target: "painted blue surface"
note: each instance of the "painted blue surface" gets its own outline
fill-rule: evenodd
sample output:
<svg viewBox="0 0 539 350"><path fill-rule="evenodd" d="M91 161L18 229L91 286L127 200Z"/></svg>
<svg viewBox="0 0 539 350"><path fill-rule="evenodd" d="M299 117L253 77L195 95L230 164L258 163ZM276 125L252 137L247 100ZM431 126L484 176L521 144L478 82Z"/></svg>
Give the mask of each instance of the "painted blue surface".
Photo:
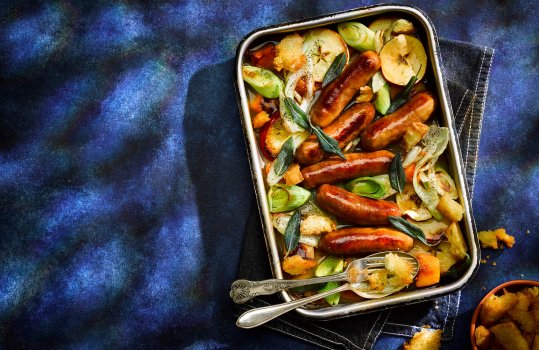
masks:
<svg viewBox="0 0 539 350"><path fill-rule="evenodd" d="M39 5L13 1L0 8L0 261L0 348L175 348L202 349L235 348L313 348L308 343L263 329L247 331L236 329L227 292L235 276L246 219L253 196L244 143L233 88L233 62L239 41L257 27L369 5L368 1L174 2L85 2L50 1ZM504 227L518 239L514 249L482 253L490 257L463 294L453 342L443 345L448 349L468 347L468 326L474 306L487 290L504 281L519 278L539 279L539 225L539 156L538 41L538 7L531 0L502 3L457 1L413 1L430 16L441 36L496 48L482 132L473 205L479 230ZM403 339L382 337L376 349L395 349Z"/></svg>

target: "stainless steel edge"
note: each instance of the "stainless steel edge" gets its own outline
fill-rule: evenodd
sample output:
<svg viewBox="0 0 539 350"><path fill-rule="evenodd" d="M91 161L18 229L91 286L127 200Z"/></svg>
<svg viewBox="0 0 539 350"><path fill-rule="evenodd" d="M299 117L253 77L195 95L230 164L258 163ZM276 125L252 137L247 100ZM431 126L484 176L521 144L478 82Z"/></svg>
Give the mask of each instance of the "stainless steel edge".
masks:
<svg viewBox="0 0 539 350"><path fill-rule="evenodd" d="M306 317L317 319L330 319L344 317L354 314L370 312L400 305L415 303L441 296L463 288L469 281L479 266L480 252L473 221L471 204L468 200L468 192L464 172L464 168L457 140L445 82L442 78L441 63L437 38L433 25L425 14L420 10L411 6L389 5L380 5L337 13L313 19L309 19L260 29L248 34L238 47L236 59L236 88L243 129L246 140L250 165L269 257L272 270L275 278L284 278L280 265L280 258L266 198L266 193L262 171L262 160L259 154L257 141L251 123L248 104L248 98L241 74L241 68L244 55L253 42L262 37L269 35L301 30L332 24L339 22L397 12L413 17L422 25L427 36L429 57L435 78L435 85L439 101L439 110L441 114L441 120L449 129L450 134L449 151L450 166L459 192L459 196L465 212L463 222L471 259L471 265L465 273L457 280L449 284L430 288L425 288L402 293L377 300L366 300L355 303L317 309L297 309L298 313ZM293 300L287 292L282 292L281 296L287 301Z"/></svg>

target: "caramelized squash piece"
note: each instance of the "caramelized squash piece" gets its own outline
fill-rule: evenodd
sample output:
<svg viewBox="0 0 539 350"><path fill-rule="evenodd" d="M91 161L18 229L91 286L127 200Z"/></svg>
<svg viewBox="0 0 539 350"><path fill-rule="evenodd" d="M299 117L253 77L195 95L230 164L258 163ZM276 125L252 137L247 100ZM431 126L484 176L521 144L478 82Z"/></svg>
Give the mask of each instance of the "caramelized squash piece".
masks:
<svg viewBox="0 0 539 350"><path fill-rule="evenodd" d="M416 278L416 287L424 287L434 285L440 281L440 260L436 257L426 253L420 253L415 256L419 263L419 271Z"/></svg>

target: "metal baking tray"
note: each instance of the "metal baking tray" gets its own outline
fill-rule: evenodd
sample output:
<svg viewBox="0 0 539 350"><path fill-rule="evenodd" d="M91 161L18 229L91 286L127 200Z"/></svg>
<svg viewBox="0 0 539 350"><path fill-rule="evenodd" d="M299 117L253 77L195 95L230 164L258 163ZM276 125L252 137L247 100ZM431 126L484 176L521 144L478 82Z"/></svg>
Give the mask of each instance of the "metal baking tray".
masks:
<svg viewBox="0 0 539 350"><path fill-rule="evenodd" d="M426 75L435 78L429 85L434 89L433 93L437 98L439 105L437 111L438 123L449 128L450 140L446 152L449 163L449 170L457 186L461 203L464 209L464 217L460 223L463 234L467 240L471 264L461 277L449 284L403 292L380 299L360 301L353 303L315 309L300 308L296 311L305 317L324 320L350 316L356 314L370 312L419 302L442 296L461 289L470 281L479 266L480 252L475 230L461 156L455 133L455 127L446 86L441 67L440 51L435 30L430 20L421 10L409 6L379 5L330 14L325 16L261 28L247 35L238 46L235 65L236 89L241 118L259 211L270 263L274 278L283 279L277 243L268 206L262 170L265 162L259 150L255 133L252 127L246 86L242 78L241 68L248 49L264 41L270 41L286 33L333 25L340 22L355 20L366 22L382 15L393 15L411 19L415 24L420 39L425 46L430 64ZM285 301L294 300L285 290L281 295Z"/></svg>

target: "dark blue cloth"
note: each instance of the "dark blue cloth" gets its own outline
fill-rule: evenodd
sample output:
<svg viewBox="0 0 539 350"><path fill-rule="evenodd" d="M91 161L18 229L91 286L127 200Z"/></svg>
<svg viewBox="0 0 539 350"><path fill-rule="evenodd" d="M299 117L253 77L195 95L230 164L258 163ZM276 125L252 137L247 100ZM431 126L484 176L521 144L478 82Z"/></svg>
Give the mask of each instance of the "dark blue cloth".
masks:
<svg viewBox="0 0 539 350"><path fill-rule="evenodd" d="M314 345L264 329L237 330L228 290L236 274L244 229L253 197L245 149L233 88L233 62L237 45L246 34L258 27L368 5L368 1L185 2L99 1L75 2L63 0L42 2L5 1L0 10L0 348L72 348L81 349L124 348L254 349L277 348L311 349ZM484 253L490 263L482 265L474 281L464 290L453 340L444 346L457 349L468 345L468 326L473 308L486 291L501 282L520 277L538 279L538 161L539 103L535 93L538 86L537 7L531 0L506 3L414 0L432 18L440 36L496 48L479 151L474 198L475 216L479 229L505 228L518 239L513 249ZM380 338L375 348L392 350L402 339Z"/></svg>

